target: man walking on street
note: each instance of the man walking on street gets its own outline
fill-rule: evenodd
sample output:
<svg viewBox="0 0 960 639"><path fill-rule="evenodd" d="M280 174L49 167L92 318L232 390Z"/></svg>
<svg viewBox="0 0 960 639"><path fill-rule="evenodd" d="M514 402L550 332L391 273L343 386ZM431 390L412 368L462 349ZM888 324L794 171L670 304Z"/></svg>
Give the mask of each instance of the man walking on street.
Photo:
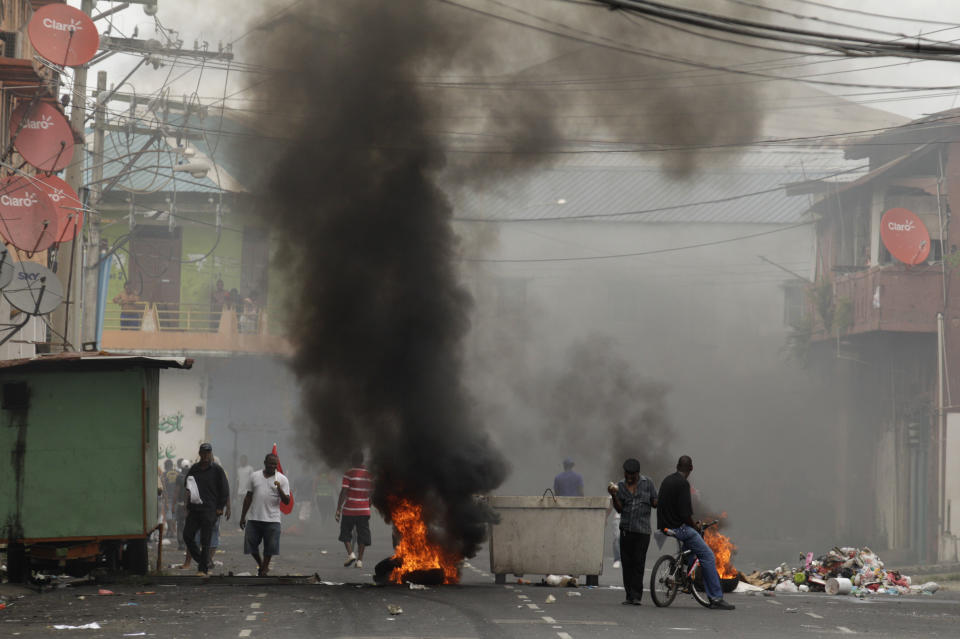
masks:
<svg viewBox="0 0 960 639"><path fill-rule="evenodd" d="M657 507L658 501L653 482L647 477L640 474L640 464L637 459L631 458L623 462L624 480L615 485L611 482L608 488L614 508L620 515L620 555L625 596L624 605L641 605L646 555L651 536L650 519L651 509Z"/></svg>
<svg viewBox="0 0 960 639"><path fill-rule="evenodd" d="M724 600L713 552L702 538L700 527L692 518L691 489L688 478L693 469L692 459L685 455L679 458L676 468L677 472L666 477L661 484L658 497L659 501L657 513L658 530L669 529L685 548L692 549L700 561L701 573L705 589L710 600L710 609L732 610L736 607Z"/></svg>
<svg viewBox="0 0 960 639"><path fill-rule="evenodd" d="M222 468L213 462L212 444L202 443L199 449L200 461L192 466L187 474L185 490L188 513L183 532L183 539L189 553L197 565L200 576L207 576L210 568L210 546L213 529L218 517L223 514L230 497L230 491L226 474ZM198 547L194 536L200 530L200 547Z"/></svg>
<svg viewBox="0 0 960 639"><path fill-rule="evenodd" d="M338 539L344 543L347 553L343 566L349 566L355 562L358 568L362 568L362 561L365 547L371 545L371 536L369 524L370 514L369 500L372 487L372 476L363 464L363 453L358 451L352 458L353 467L347 471L342 480L335 518L340 524L340 533ZM352 534L355 527L357 534L357 542L356 553L351 546Z"/></svg>
<svg viewBox="0 0 960 639"><path fill-rule="evenodd" d="M277 470L279 463L278 457L272 453L265 456L263 470L254 471L248 477L239 526L245 532L244 541L244 553L252 555L258 566L258 576L267 576L271 559L279 553L279 541L281 533L281 518L280 503L290 504L290 488L288 478ZM263 542L263 558L259 553L259 545ZM248 510L251 516L248 524L247 518Z"/></svg>
<svg viewBox="0 0 960 639"><path fill-rule="evenodd" d="M580 474L572 470L574 466L574 461L567 457L563 462L564 471L555 476L553 490L555 496L583 496L583 479Z"/></svg>

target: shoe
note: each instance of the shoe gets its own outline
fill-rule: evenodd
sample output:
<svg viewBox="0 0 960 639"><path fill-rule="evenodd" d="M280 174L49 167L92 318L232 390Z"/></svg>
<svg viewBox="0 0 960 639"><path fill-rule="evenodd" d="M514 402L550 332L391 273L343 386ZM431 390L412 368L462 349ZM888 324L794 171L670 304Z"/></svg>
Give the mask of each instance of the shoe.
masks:
<svg viewBox="0 0 960 639"><path fill-rule="evenodd" d="M622 602L622 605L633 605L638 606L642 605L641 601L637 599L629 598Z"/></svg>
<svg viewBox="0 0 960 639"><path fill-rule="evenodd" d="M356 561L356 557L355 553L351 552L346 558L344 562L344 567L347 567L351 565Z"/></svg>
<svg viewBox="0 0 960 639"><path fill-rule="evenodd" d="M362 560L357 559L355 563L356 568L362 568L363 566Z"/></svg>
<svg viewBox="0 0 960 639"><path fill-rule="evenodd" d="M735 606L727 602L723 598L711 600L710 605L710 609L727 610L734 610Z"/></svg>
<svg viewBox="0 0 960 639"><path fill-rule="evenodd" d="M618 569L621 568L621 561L617 560L616 559L613 563L613 567L614 569Z"/></svg>
<svg viewBox="0 0 960 639"><path fill-rule="evenodd" d="M209 573L204 571L200 571L196 573L197 578L198 577L207 578L209 577Z"/></svg>

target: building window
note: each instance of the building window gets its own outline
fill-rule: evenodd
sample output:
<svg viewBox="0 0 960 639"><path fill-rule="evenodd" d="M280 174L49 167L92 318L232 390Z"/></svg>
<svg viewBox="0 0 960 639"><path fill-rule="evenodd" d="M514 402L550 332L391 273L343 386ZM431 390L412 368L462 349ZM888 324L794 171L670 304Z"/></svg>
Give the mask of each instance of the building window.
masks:
<svg viewBox="0 0 960 639"><path fill-rule="evenodd" d="M803 281L798 280L786 283L783 287L784 291L784 324L787 326L796 326L802 322L806 316L806 297L807 283Z"/></svg>

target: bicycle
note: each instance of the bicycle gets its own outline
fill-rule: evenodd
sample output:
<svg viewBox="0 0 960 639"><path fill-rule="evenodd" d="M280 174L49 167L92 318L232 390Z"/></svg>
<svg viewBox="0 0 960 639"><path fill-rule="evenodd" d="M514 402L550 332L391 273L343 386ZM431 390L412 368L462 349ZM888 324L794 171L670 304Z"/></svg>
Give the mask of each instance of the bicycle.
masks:
<svg viewBox="0 0 960 639"><path fill-rule="evenodd" d="M653 567L650 582L650 592L652 600L657 607L667 607L673 602L679 591L689 592L698 603L705 607L710 607L711 603L701 584L697 585L696 577L700 562L698 557L688 568L687 563L688 556L692 554L692 550L684 550L683 545L678 542L678 551L674 554L665 554L658 558ZM711 526L717 525L720 520L715 520L702 526L701 533ZM664 530L665 534L673 536L670 532Z"/></svg>

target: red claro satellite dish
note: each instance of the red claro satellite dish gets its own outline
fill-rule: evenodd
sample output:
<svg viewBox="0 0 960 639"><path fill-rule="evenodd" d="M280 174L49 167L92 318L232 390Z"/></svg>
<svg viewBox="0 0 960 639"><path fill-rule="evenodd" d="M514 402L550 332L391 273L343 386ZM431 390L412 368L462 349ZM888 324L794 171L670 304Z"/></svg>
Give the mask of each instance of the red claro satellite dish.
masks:
<svg viewBox="0 0 960 639"><path fill-rule="evenodd" d="M83 214L82 205L78 196L72 187L58 176L36 176L35 184L50 198L58 214L58 232L54 241L58 243L70 241L76 237L82 227L83 221Z"/></svg>
<svg viewBox="0 0 960 639"><path fill-rule="evenodd" d="M0 181L0 234L11 244L21 250L31 253L47 250L56 239L58 232L58 215L50 198L29 178L21 176L10 176Z"/></svg>
<svg viewBox="0 0 960 639"><path fill-rule="evenodd" d="M10 138L21 156L34 167L43 171L56 172L66 167L71 161L74 150L74 136L68 121L60 111L48 102L39 102L23 101L11 114L9 125Z"/></svg>
<svg viewBox="0 0 960 639"><path fill-rule="evenodd" d="M905 208L893 208L884 213L881 219L881 238L885 246L894 258L908 265L915 265L925 261L929 255L931 246L930 237L928 230L916 214Z"/></svg>
<svg viewBox="0 0 960 639"><path fill-rule="evenodd" d="M99 50L99 35L93 20L79 9L63 4L49 4L34 12L28 26L28 35L35 50L44 58L56 64L64 66L78 66L90 61Z"/></svg>

